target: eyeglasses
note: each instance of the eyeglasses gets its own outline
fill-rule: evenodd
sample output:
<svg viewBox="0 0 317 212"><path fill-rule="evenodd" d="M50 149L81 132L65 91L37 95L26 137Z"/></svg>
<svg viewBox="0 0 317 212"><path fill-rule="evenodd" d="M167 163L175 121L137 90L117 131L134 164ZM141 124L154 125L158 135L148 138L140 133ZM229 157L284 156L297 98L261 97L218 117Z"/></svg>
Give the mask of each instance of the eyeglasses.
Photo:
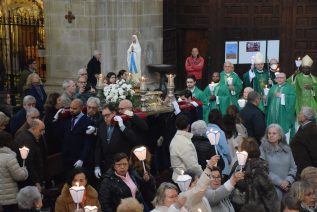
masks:
<svg viewBox="0 0 317 212"><path fill-rule="evenodd" d="M221 180L221 176L211 176L211 180Z"/></svg>
<svg viewBox="0 0 317 212"><path fill-rule="evenodd" d="M102 114L104 118L108 118L112 113L107 113L109 114Z"/></svg>

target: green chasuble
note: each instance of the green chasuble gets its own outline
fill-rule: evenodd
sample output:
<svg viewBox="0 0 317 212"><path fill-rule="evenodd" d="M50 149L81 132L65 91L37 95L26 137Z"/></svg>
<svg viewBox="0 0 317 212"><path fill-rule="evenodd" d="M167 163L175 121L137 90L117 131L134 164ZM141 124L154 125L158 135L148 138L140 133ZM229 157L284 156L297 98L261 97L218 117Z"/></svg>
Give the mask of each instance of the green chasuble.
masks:
<svg viewBox="0 0 317 212"><path fill-rule="evenodd" d="M238 106L238 105L237 101L239 97L243 87L243 83L239 77L235 72L231 72L230 74L226 74L223 70L220 74L220 84L227 86L228 91L230 100L230 104L228 105L222 105L226 108L224 108L225 111L228 107L228 106L233 104L234 105ZM230 91L228 87L228 78L231 77L232 79L232 84L234 87L234 91ZM223 115L227 113L222 113Z"/></svg>
<svg viewBox="0 0 317 212"><path fill-rule="evenodd" d="M312 74L308 75L304 75L303 73L300 73L295 76L292 75L287 81L291 83L292 83L295 88L296 94L296 102L295 107L296 111L296 115L300 115L299 114L301 107L305 106L313 108L316 113L317 111L317 100L316 96L317 90L317 77L313 76ZM306 85L312 85L312 90L308 90L303 87Z"/></svg>
<svg viewBox="0 0 317 212"><path fill-rule="evenodd" d="M208 123L208 117L209 113L208 104L208 99L204 92L203 92L198 88L196 86L192 92L192 96L203 103L203 118L206 123Z"/></svg>
<svg viewBox="0 0 317 212"><path fill-rule="evenodd" d="M296 97L295 90L293 86L287 82L286 82L280 86L276 84L272 86L269 92L267 99L267 110L266 117L267 125L274 123L275 123L280 125L284 131L284 133L287 133L291 130L289 129L294 130L295 116L295 105ZM279 92L281 92L285 97L285 101L280 97L275 96L275 94Z"/></svg>
<svg viewBox="0 0 317 212"><path fill-rule="evenodd" d="M268 85L269 83L269 73L264 68L261 72L255 69L254 68L255 79L254 77L250 82L249 71L243 74L243 79L244 87L250 87L252 88L262 96L264 95L264 91L265 85Z"/></svg>
<svg viewBox="0 0 317 212"><path fill-rule="evenodd" d="M230 93L230 92L227 86L225 85L220 82L214 85L214 91L211 91L211 87L210 84L205 88L204 92L207 97L209 101L208 106L209 111L211 111L213 109L218 109L223 115L226 114L226 109L227 111L228 106L234 104L231 102ZM209 100L212 95L216 96L217 99L213 101Z"/></svg>

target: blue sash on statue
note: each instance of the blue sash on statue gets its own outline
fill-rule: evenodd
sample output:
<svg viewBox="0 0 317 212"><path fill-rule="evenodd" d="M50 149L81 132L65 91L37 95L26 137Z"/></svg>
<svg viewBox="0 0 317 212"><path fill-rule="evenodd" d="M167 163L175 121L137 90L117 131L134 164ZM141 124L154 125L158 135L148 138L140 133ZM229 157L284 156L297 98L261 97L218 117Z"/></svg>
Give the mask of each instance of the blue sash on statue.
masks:
<svg viewBox="0 0 317 212"><path fill-rule="evenodd" d="M134 52L132 52L131 56L130 65L129 69L130 73L133 73L134 70L135 75L137 73L137 69L134 57Z"/></svg>

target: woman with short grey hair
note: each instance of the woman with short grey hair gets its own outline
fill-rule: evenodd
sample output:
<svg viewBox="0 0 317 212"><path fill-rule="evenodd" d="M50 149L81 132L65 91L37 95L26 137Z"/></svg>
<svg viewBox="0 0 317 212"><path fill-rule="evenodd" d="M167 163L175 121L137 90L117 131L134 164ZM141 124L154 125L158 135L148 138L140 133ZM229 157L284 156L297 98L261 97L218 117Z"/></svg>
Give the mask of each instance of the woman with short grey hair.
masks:
<svg viewBox="0 0 317 212"><path fill-rule="evenodd" d="M42 203L41 193L39 191L37 187L33 186L26 186L20 190L17 196L18 205L20 209L20 211L25 211L32 212L39 211L39 209L43 206Z"/></svg>
<svg viewBox="0 0 317 212"><path fill-rule="evenodd" d="M191 139L195 147L197 153L199 166L200 164L203 170L204 168L205 170L207 164L206 160L209 160L211 156L215 155L216 154L214 146L210 144L209 140L206 136L207 126L204 120L199 120L192 123L191 128L191 132L193 135L192 139ZM218 163L218 168L219 166L222 170L224 167L224 162L221 156L219 157L221 157Z"/></svg>
<svg viewBox="0 0 317 212"><path fill-rule="evenodd" d="M291 149L287 144L285 135L280 125L276 124L270 124L267 128L260 147L261 154L261 158L267 161L269 165L269 175L272 181L275 186L275 189L278 195L280 201L285 193L286 194L294 181L296 176L297 171L297 167L295 163Z"/></svg>

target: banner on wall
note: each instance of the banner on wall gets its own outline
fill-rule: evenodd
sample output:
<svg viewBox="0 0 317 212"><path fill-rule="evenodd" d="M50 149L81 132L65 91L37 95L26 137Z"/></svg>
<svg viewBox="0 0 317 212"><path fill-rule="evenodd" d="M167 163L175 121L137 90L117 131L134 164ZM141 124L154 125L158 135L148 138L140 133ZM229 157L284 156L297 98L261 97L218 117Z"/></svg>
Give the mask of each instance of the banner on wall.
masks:
<svg viewBox="0 0 317 212"><path fill-rule="evenodd" d="M238 42L236 41L229 41L225 43L225 61L229 61L233 64L237 64L238 60Z"/></svg>

